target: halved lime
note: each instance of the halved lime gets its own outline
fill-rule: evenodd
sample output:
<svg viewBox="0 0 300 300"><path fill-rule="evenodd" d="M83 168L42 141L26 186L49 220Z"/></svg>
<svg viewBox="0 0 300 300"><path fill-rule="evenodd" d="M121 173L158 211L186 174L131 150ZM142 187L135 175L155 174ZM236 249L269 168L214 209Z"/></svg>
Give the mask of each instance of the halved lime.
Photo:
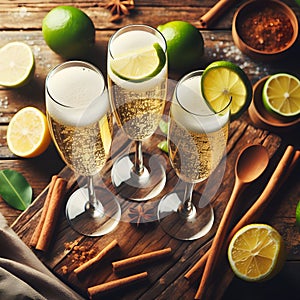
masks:
<svg viewBox="0 0 300 300"><path fill-rule="evenodd" d="M226 61L216 61L207 66L202 75L201 83L202 95L214 112L221 112L228 104L232 97L230 108L231 112L231 119L237 119L248 107L252 98L252 84L243 70L232 62Z"/></svg>
<svg viewBox="0 0 300 300"><path fill-rule="evenodd" d="M110 66L112 71L119 77L125 80L136 82L141 82L149 79L153 77L159 73L162 69L166 62L166 56L163 50L159 44L155 43L150 47L141 49L121 55L112 60Z"/></svg>
<svg viewBox="0 0 300 300"><path fill-rule="evenodd" d="M264 85L262 93L262 100L265 107L269 112L278 116L289 117L294 117L300 113L300 80L294 76L286 73L280 73L272 75L268 78Z"/></svg>
<svg viewBox="0 0 300 300"><path fill-rule="evenodd" d="M0 49L0 85L3 86L13 88L20 87L28 83L32 76L34 72L35 64L34 60L34 56L30 47L30 46L22 42L16 42L12 42L5 45Z"/></svg>

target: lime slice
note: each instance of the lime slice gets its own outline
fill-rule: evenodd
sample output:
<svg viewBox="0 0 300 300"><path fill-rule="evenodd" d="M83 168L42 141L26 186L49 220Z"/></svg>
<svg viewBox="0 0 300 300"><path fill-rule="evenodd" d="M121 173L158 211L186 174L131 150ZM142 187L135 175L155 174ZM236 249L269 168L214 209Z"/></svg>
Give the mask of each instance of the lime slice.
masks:
<svg viewBox="0 0 300 300"><path fill-rule="evenodd" d="M168 153L168 144L167 140L164 140L160 142L159 141L158 148L166 153Z"/></svg>
<svg viewBox="0 0 300 300"><path fill-rule="evenodd" d="M119 77L125 80L136 82L141 82L149 79L153 77L159 73L165 65L166 61L166 56L163 50L159 44L155 43L149 48L144 48L131 52L125 54L118 57L111 61L111 70Z"/></svg>
<svg viewBox="0 0 300 300"><path fill-rule="evenodd" d="M34 60L34 56L31 49L27 44L20 42L12 42L7 44L0 49L0 85L11 88L20 87L28 83L34 73L34 69L35 65Z"/></svg>
<svg viewBox="0 0 300 300"><path fill-rule="evenodd" d="M289 117L294 117L300 113L300 82L298 78L289 74L283 73L279 73L273 75L268 78L264 85L262 95L262 100L265 107L269 112L278 116Z"/></svg>
<svg viewBox="0 0 300 300"><path fill-rule="evenodd" d="M228 104L231 97L232 99L230 108L231 112L231 119L237 119L248 107L252 98L252 86L250 81L242 69L233 63L226 61L217 61L210 64L203 72L201 83L202 94L204 98L213 111L218 112L222 111Z"/></svg>
<svg viewBox="0 0 300 300"><path fill-rule="evenodd" d="M300 228L300 201L299 201L296 208L296 223L299 228Z"/></svg>

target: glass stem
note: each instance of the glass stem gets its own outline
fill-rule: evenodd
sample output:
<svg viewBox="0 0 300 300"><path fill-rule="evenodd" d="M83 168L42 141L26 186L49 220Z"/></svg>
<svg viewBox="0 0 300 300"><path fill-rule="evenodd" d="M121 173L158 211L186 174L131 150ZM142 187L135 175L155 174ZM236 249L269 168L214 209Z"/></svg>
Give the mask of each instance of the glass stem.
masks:
<svg viewBox="0 0 300 300"><path fill-rule="evenodd" d="M135 153L135 158L133 170L138 176L142 175L144 170L143 159L142 146L142 142L140 141L135 141L136 150Z"/></svg>
<svg viewBox="0 0 300 300"><path fill-rule="evenodd" d="M103 216L104 214L104 209L101 203L97 199L93 182L93 176L89 176L87 177L87 181L88 197L89 201L86 203L85 208L89 213L92 218L98 218Z"/></svg>
<svg viewBox="0 0 300 300"><path fill-rule="evenodd" d="M185 185L184 197L182 205L179 208L179 213L185 217L186 218L193 218L196 212L196 210L192 202L192 198L193 194L194 183L192 183L186 182Z"/></svg>
<svg viewBox="0 0 300 300"><path fill-rule="evenodd" d="M87 179L88 196L89 201L89 205L90 207L95 209L97 206L98 202L96 198L94 186L93 181L93 176L88 176Z"/></svg>

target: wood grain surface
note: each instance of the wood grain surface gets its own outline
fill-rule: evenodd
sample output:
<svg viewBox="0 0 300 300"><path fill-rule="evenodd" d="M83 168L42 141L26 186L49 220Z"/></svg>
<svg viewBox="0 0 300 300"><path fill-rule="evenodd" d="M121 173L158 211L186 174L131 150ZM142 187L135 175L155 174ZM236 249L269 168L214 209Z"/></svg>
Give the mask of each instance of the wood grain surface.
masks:
<svg viewBox="0 0 300 300"><path fill-rule="evenodd" d="M44 40L41 29L43 19L50 9L59 5L73 5L80 8L90 16L96 28L96 42L95 47L87 59L99 68L106 74L106 59L107 43L111 35L119 28L131 23L144 23L154 27L172 20L185 20L200 28L199 18L215 4L215 0L195 0L179 1L157 0L135 1L135 10L127 17L116 23L109 22L110 13L105 7L106 1L79 0L75 1L1 0L0 5L0 47L11 41L24 41L32 48L36 61L35 76L28 86L18 89L7 89L0 86L0 169L13 169L23 174L33 188L34 200L31 206L23 213L10 207L0 198L0 210L23 241L28 244L34 229L40 217L51 176L58 173L69 181L69 193L82 184L82 178L77 179L63 163L53 145L39 157L32 159L21 159L15 156L9 151L6 141L6 129L11 118L20 108L30 105L36 106L45 112L44 95L44 81L50 69L64 60L48 48ZM126 288L122 293L121 299L193 299L199 283L190 284L183 276L209 247L231 192L234 182L233 170L236 158L240 150L248 143L259 143L266 146L271 158L270 165L263 177L246 191L238 210L241 215L259 195L279 160L286 146L290 143L299 150L299 129L286 133L269 132L256 127L251 122L246 111L239 119L231 123L225 166L225 173L220 186L212 200L215 213L215 223L212 229L204 238L191 242L182 242L171 238L163 232L157 221L138 226L128 222L128 208L138 205L127 201L122 201L123 212L122 221L115 231L101 238L88 238L79 235L71 229L62 210L59 219L59 224L53 244L47 254L35 252L49 268L64 281L85 296L88 287L115 279L119 276L112 272L109 259L91 272L79 278L72 272L78 264L77 256L70 244L75 242L87 249L101 250L115 238L120 246L111 259L119 259L167 247L172 247L172 255L164 260L134 271L147 271L150 278L136 286ZM282 234L287 248L287 261L281 273L271 281L261 284L250 284L234 278L225 259L218 276L211 284L212 299L282 299L291 294L300 295L300 232L295 224L295 210L300 197L300 174L298 165L263 215L258 221L271 224ZM262 77L278 72L289 72L300 77L299 58L299 40L295 49L283 60L272 62L255 61L240 52L233 43L231 32L232 17L235 11L244 1L235 1L232 7L214 23L213 27L207 30L201 30L205 44L205 52L201 62L197 69L203 69L211 62L217 60L229 60L240 66L246 73L253 84ZM155 209L161 196L177 184L178 180L171 168L166 154L161 152L155 145L164 138L159 129L155 135L144 144L144 151L159 155L167 165L168 183L163 193L154 199L144 204ZM104 181L105 187L114 192L108 176L113 162L118 156L131 149L132 144L117 131L114 144L122 147L114 147L110 158L105 168ZM284 0L289 5L300 17L300 8L294 0ZM174 83L184 74L170 73L169 78ZM200 184L196 188L201 192L205 187ZM108 299L121 298L114 295L109 295ZM239 217L238 215L232 221L233 225Z"/></svg>

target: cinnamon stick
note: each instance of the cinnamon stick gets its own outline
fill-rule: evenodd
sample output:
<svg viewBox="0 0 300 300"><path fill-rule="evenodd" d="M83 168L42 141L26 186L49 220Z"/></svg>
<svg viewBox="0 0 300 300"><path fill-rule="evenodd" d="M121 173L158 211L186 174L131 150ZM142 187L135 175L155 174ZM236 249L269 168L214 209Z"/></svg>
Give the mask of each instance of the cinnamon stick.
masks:
<svg viewBox="0 0 300 300"><path fill-rule="evenodd" d="M298 150L293 154L293 146L288 146L285 151L274 172L264 190L260 196L236 225L231 231L225 245L228 245L231 239L236 232L242 227L259 219L262 214L264 210L271 201L295 167L300 157L300 150ZM210 250L208 250L196 263L185 275L184 277L191 282L194 282L200 278L208 257Z"/></svg>
<svg viewBox="0 0 300 300"><path fill-rule="evenodd" d="M48 191L43 207L41 216L38 224L31 238L30 243L31 246L36 247L39 237L41 233L42 229L45 219L48 208L51 198L52 195L55 182L57 180L58 176L59 175L54 175L53 177L52 175L51 181L49 185Z"/></svg>
<svg viewBox="0 0 300 300"><path fill-rule="evenodd" d="M97 295L98 296L105 293L111 292L117 290L121 288L127 287L131 285L141 281L148 277L148 273L147 272L144 272L126 277L108 282L99 285L93 286L88 288L88 292L90 299Z"/></svg>
<svg viewBox="0 0 300 300"><path fill-rule="evenodd" d="M220 0L206 13L200 18L200 28L209 28L212 23L221 15L226 12L227 9L233 4L234 0Z"/></svg>
<svg viewBox="0 0 300 300"><path fill-rule="evenodd" d="M74 268L74 273L77 275L88 270L89 269L99 262L112 251L118 246L118 244L117 240L114 240L110 243L104 248L94 257L83 264L75 269Z"/></svg>
<svg viewBox="0 0 300 300"><path fill-rule="evenodd" d="M113 262L112 264L114 272L118 272L123 271L127 269L136 267L149 262L153 262L154 261L162 258L170 254L172 250L170 249L172 248L165 248L165 249L154 251L147 253L135 256L121 260Z"/></svg>
<svg viewBox="0 0 300 300"><path fill-rule="evenodd" d="M67 181L61 178L56 178L50 197L44 221L36 247L37 250L46 251L48 248L54 232L58 217L60 213L62 204L62 200L65 194L66 190Z"/></svg>

